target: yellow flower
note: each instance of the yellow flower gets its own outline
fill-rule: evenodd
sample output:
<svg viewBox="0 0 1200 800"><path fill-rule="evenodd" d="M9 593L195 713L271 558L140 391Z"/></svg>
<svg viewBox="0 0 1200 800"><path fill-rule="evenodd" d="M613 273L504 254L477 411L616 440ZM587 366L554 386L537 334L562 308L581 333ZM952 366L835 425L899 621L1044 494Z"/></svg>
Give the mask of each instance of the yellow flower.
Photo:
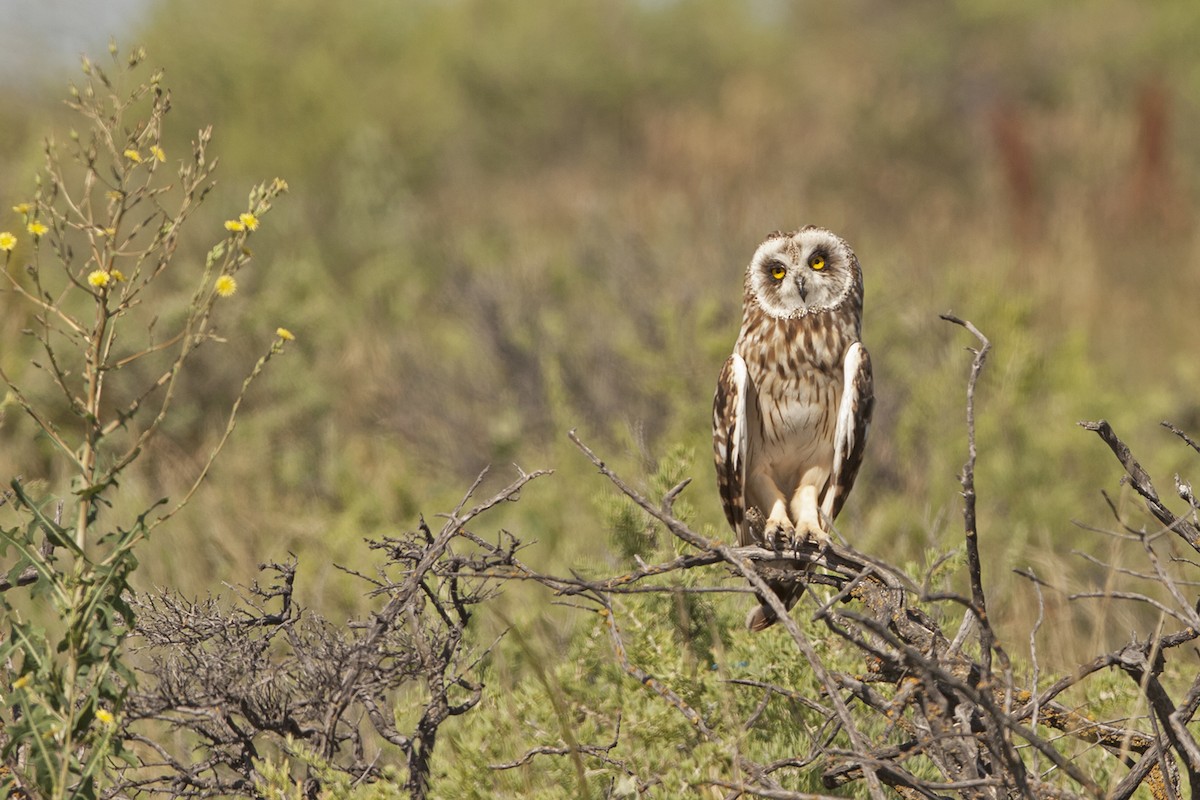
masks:
<svg viewBox="0 0 1200 800"><path fill-rule="evenodd" d="M0 251L10 252L15 246L18 239L11 232L5 231L0 233Z"/></svg>
<svg viewBox="0 0 1200 800"><path fill-rule="evenodd" d="M107 227L103 229L103 232L107 237L112 238L116 236L116 228L112 227Z"/></svg>
<svg viewBox="0 0 1200 800"><path fill-rule="evenodd" d="M12 684L12 690L19 690L24 688L30 684L32 680L32 673L27 673L17 678Z"/></svg>
<svg viewBox="0 0 1200 800"><path fill-rule="evenodd" d="M40 237L49 230L47 226L35 220L27 225L27 229L29 233L36 237Z"/></svg>
<svg viewBox="0 0 1200 800"><path fill-rule="evenodd" d="M237 290L237 282L231 275L222 275L215 281L215 291L221 297L228 297L234 294Z"/></svg>
<svg viewBox="0 0 1200 800"><path fill-rule="evenodd" d="M239 220L245 229L252 231L257 230L259 223L258 218L252 213L247 212L240 215Z"/></svg>
<svg viewBox="0 0 1200 800"><path fill-rule="evenodd" d="M112 279L117 282L121 282L125 281L125 277L121 271L117 269L111 269L109 274Z"/></svg>
<svg viewBox="0 0 1200 800"><path fill-rule="evenodd" d="M130 148L123 151L123 155L134 163L141 163L142 158L139 152L135 149Z"/></svg>
<svg viewBox="0 0 1200 800"><path fill-rule="evenodd" d="M88 274L87 280L90 285L94 287L101 288L107 286L110 281L111 277L109 273L103 270L95 270Z"/></svg>
<svg viewBox="0 0 1200 800"><path fill-rule="evenodd" d="M225 229L232 232L242 231L244 227L243 223L237 220L226 220L224 224Z"/></svg>
<svg viewBox="0 0 1200 800"><path fill-rule="evenodd" d="M161 147L157 145L152 145L149 149L152 156L159 162L165 162L166 158L165 153Z"/></svg>
<svg viewBox="0 0 1200 800"><path fill-rule="evenodd" d="M112 713L106 709L101 708L96 710L95 716L98 721L105 725L114 725L115 719Z"/></svg>
<svg viewBox="0 0 1200 800"><path fill-rule="evenodd" d="M276 328L276 334L282 341L293 341L295 338L294 334L289 330L282 327Z"/></svg>
<svg viewBox="0 0 1200 800"><path fill-rule="evenodd" d="M24 202L16 205L12 207L13 211L19 214L28 214L32 209L31 203Z"/></svg>

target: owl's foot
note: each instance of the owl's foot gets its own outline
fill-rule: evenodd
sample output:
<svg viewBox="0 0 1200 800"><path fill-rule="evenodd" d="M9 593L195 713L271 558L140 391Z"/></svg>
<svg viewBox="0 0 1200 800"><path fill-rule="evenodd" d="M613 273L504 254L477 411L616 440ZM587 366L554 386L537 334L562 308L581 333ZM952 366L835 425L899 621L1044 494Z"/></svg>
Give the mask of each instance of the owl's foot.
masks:
<svg viewBox="0 0 1200 800"><path fill-rule="evenodd" d="M764 547L780 552L793 549L796 541L796 530L790 521L785 518L772 518L767 521L763 533L763 539Z"/></svg>
<svg viewBox="0 0 1200 800"><path fill-rule="evenodd" d="M824 549L833 543L829 534L816 521L801 519L799 523L795 528L796 542L812 541Z"/></svg>
<svg viewBox="0 0 1200 800"><path fill-rule="evenodd" d="M791 516L795 521L795 528L798 541L803 542L811 541L825 549L831 542L831 538L825 525L822 524L823 515L818 500L817 487L805 483L798 488L790 503Z"/></svg>

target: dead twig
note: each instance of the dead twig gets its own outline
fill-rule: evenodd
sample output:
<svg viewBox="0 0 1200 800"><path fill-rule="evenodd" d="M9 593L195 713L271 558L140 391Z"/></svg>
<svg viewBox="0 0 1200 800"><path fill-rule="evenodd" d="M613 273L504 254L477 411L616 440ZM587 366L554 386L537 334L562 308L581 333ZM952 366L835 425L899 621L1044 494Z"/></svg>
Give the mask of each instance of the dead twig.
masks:
<svg viewBox="0 0 1200 800"><path fill-rule="evenodd" d="M1200 528L1188 521L1178 517L1165 506L1154 487L1149 475L1133 456L1127 445L1116 435L1109 423L1105 420L1097 421L1082 421L1078 424L1085 429L1097 433L1109 447L1126 470L1128 482L1139 495L1143 498L1148 509L1166 528L1174 532L1194 549L1200 553Z"/></svg>

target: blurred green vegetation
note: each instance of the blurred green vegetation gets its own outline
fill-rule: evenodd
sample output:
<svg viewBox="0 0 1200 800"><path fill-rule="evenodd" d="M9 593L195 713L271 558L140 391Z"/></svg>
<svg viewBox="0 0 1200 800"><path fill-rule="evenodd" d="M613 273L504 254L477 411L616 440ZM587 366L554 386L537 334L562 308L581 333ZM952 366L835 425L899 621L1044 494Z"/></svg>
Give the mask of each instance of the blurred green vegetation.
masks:
<svg viewBox="0 0 1200 800"><path fill-rule="evenodd" d="M183 254L200 260L210 232L244 203L241 186L281 176L292 189L255 238L263 258L238 276L243 313L185 387L194 400L123 488L132 508L185 487L220 431L237 380L282 324L296 333L294 359L264 377L246 402L237 432L206 491L144 553L135 584L177 586L185 595L252 578L258 562L297 552L305 589L349 613L359 604L333 562L360 568L358 541L450 508L484 465L494 465L496 487L510 463L557 470L498 520L533 546L529 562L602 571L621 563L601 483L564 437L573 427L622 473L650 482L663 464L697 479L687 493L698 529L725 534L708 456L711 387L739 327L742 268L765 233L815 222L844 234L864 264L867 292L864 336L877 371L878 408L864 467L839 527L857 548L916 564L961 542L957 475L965 457L964 390L971 341L936 315L951 309L986 332L995 348L979 391L979 516L988 582L1002 629L1023 642L1035 606L1009 569L1028 565L1069 585L1095 587L1112 577L1069 551L1122 557L1071 520L1113 526L1098 489L1116 487L1117 464L1075 421L1107 416L1155 476L1182 469L1187 452L1156 425L1163 418L1200 433L1198 193L1200 189L1200 6L1190 0L1045 2L1000 0L838 3L568 0L519 4L481 0L192 2L159 0L134 35L165 70L175 100L164 138L168 155L186 152L197 129L212 123L222 179ZM46 74L44 91L14 91L0 109L0 231L18 224L8 207L30 194L44 135L66 136L56 99L71 75ZM524 644L500 651L499 680L531 690L521 662L558 652L586 660L544 616L575 617L513 589L493 625L519 628ZM12 403L0 408L0 474L59 484L48 446ZM1048 596L1064 660L1126 633L1138 620L1122 609L1085 610ZM0 360L18 374L32 353L12 296L0 293Z"/></svg>

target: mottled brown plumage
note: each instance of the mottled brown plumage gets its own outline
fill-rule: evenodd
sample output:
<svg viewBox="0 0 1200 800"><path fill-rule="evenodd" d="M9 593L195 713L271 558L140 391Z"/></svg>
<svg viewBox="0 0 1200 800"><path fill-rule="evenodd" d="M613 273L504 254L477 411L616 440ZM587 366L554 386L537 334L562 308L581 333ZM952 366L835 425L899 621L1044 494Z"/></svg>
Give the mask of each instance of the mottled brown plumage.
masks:
<svg viewBox="0 0 1200 800"><path fill-rule="evenodd" d="M714 447L719 491L727 518L741 545L758 544L779 548L808 537L828 542L829 530L852 487L861 461L874 402L869 355L860 342L863 287L861 268L849 245L830 231L812 225L790 234L774 233L758 247L745 273L743 322L734 350L721 371L714 401ZM803 587L779 582L771 584L789 609L798 599ZM752 612L747 624L756 631L776 621L765 604ZM765 521L753 526L747 518L751 508L758 512L750 516Z"/></svg>

